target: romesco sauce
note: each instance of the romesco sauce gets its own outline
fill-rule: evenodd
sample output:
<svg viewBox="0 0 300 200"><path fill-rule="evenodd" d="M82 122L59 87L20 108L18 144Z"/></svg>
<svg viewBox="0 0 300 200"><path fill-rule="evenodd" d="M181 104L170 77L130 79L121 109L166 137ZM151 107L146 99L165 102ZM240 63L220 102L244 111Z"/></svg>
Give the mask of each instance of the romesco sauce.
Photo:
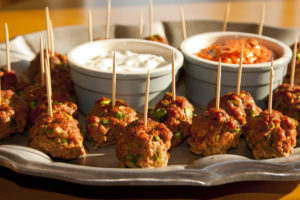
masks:
<svg viewBox="0 0 300 200"><path fill-rule="evenodd" d="M207 48L201 50L194 55L209 60L218 61L221 56L222 63L238 64L240 61L240 56L242 45L243 47L243 64L254 64L258 63L269 62L274 54L271 50L264 46L260 45L257 39L251 38L243 38L239 39L231 39L224 42L218 43L213 44Z"/></svg>

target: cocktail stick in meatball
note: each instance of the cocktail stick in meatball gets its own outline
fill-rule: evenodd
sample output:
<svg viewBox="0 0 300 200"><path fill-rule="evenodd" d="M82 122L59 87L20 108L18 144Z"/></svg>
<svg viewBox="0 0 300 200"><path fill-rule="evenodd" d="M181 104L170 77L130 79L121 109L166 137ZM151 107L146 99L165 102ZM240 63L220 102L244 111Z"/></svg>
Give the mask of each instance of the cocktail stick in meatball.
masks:
<svg viewBox="0 0 300 200"><path fill-rule="evenodd" d="M55 52L54 56L51 59L53 63L53 65L51 68L51 77L53 84L52 82L53 87L57 89L61 87L62 89L67 91L71 94L73 90L73 86L70 74L70 70L67 64L65 55L62 55ZM39 83L41 82L41 78L40 74L41 72L40 57L40 52L31 62L29 70L29 78L35 82L35 83ZM51 54L51 52L48 53Z"/></svg>
<svg viewBox="0 0 300 200"><path fill-rule="evenodd" d="M199 154L206 156L217 154L221 154L226 153L228 149L233 148L238 146L239 140L241 134L240 125L234 118L227 114L225 110L221 109L217 110L216 108L211 108L199 115L193 117L193 122L191 128L191 135L188 139L188 143L190 148L190 151L194 153Z"/></svg>
<svg viewBox="0 0 300 200"><path fill-rule="evenodd" d="M4 90L12 90L17 93L20 94L21 94L24 89L30 85L28 80L22 75L21 74L17 74L14 70L8 71L7 71L6 67L0 67L0 78L3 91Z"/></svg>
<svg viewBox="0 0 300 200"><path fill-rule="evenodd" d="M16 133L22 133L27 125L28 111L26 103L21 99L11 90L2 90L1 93L0 114L0 140L6 138L8 138L11 134Z"/></svg>
<svg viewBox="0 0 300 200"><path fill-rule="evenodd" d="M37 149L49 155L53 158L57 158L69 160L78 158L81 155L85 154L85 150L83 144L83 137L80 132L78 125L78 121L73 118L69 115L64 112L60 111L54 111L52 117L47 113L42 113L40 118L30 130L29 133L29 138L28 145L33 148Z"/></svg>
<svg viewBox="0 0 300 200"><path fill-rule="evenodd" d="M148 118L147 127L142 119L137 120L131 123L127 126L126 130L122 136L118 140L116 146L116 154L121 163L128 167L134 168L138 168L161 167L167 166L169 158L169 151L171 144L172 132L163 124L152 120Z"/></svg>
<svg viewBox="0 0 300 200"><path fill-rule="evenodd" d="M279 111L272 110L271 114L265 109L260 115L253 118L243 127L243 134L245 135L249 148L251 149L255 159L260 159L276 157L287 156L293 152L293 149L296 144L296 137L297 133L296 131L297 121L293 119L283 115Z"/></svg>
<svg viewBox="0 0 300 200"><path fill-rule="evenodd" d="M258 115L261 111L261 109L257 106L256 105L253 98L249 93L245 91L241 91L239 95L238 96L236 92L231 92L226 94L220 98L220 108L224 109L227 113L236 119L242 125L246 124L247 121L252 118ZM212 108L215 107L215 99L208 103L208 108Z"/></svg>
<svg viewBox="0 0 300 200"><path fill-rule="evenodd" d="M112 100L107 98L103 97L95 102L94 108L90 112L86 117L87 127L87 132L91 137L96 146L100 146L104 147L113 144L115 144L117 139L122 135L127 124L137 119L137 113L133 109L129 107L127 103L122 100L116 100L116 105L112 107Z"/></svg>
<svg viewBox="0 0 300 200"><path fill-rule="evenodd" d="M172 93L167 93L164 98L159 101L155 107L149 110L149 117L154 120L160 122L165 123L168 128L173 132L172 147L178 146L184 139L190 135L190 129L192 122L193 114L194 110L193 105L189 103L187 99L181 96L177 96L173 102Z"/></svg>

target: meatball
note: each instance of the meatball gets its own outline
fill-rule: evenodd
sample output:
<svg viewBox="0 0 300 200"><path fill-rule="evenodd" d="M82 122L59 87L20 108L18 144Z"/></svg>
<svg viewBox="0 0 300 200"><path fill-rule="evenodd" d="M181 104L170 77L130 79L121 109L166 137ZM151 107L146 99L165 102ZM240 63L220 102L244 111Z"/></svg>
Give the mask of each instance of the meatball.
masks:
<svg viewBox="0 0 300 200"><path fill-rule="evenodd" d="M236 119L242 125L246 124L247 121L252 118L258 115L261 111L261 110L255 103L252 96L247 92L242 90L238 96L235 92L231 92L226 94L220 98L220 108L224 109L227 113ZM208 103L208 108L214 108L215 106L215 99Z"/></svg>
<svg viewBox="0 0 300 200"><path fill-rule="evenodd" d="M121 163L128 167L135 168L166 167L170 156L168 152L170 148L171 144L172 132L162 123L157 122L147 118L147 126L145 126L144 121L140 119L132 122L128 125L123 135L118 140L116 146L116 154Z"/></svg>
<svg viewBox="0 0 300 200"><path fill-rule="evenodd" d="M65 90L72 94L73 91L73 84L71 79L70 70L67 64L65 55L62 55L55 52L53 59L54 66L52 67L51 68L51 76L53 88ZM29 78L35 82L35 83L39 83L41 82L40 69L41 68L40 63L40 54L38 54L31 62L29 70ZM48 53L51 54L51 52Z"/></svg>
<svg viewBox="0 0 300 200"><path fill-rule="evenodd" d="M145 38L145 40L147 40L163 43L164 44L168 44L167 40L158 34L155 34L151 36Z"/></svg>
<svg viewBox="0 0 300 200"><path fill-rule="evenodd" d="M28 109L26 103L21 99L11 90L2 90L1 93L0 114L0 140L6 138L8 138L11 134L16 133L23 133L24 130L27 124L28 116Z"/></svg>
<svg viewBox="0 0 300 200"><path fill-rule="evenodd" d="M297 45L297 51L295 71L295 76L294 80L295 84L300 85L300 42L298 42ZM290 78L291 68L292 60L289 64L286 77L285 77L284 81L285 83L289 83L290 82ZM294 44L290 47L293 49Z"/></svg>
<svg viewBox="0 0 300 200"><path fill-rule="evenodd" d="M160 122L164 123L173 133L172 143L172 147L178 146L184 139L190 135L190 129L192 122L194 107L189 103L187 99L181 96L177 96L174 102L172 98L172 93L167 93L164 98L160 100L154 108L149 110L149 117L154 120Z"/></svg>
<svg viewBox="0 0 300 200"><path fill-rule="evenodd" d="M78 118L77 105L74 103L70 101L61 102L53 101L52 102L52 108L54 112L60 111L65 112L66 115L70 117L72 116L72 117L76 119ZM40 117L42 113L47 112L48 112L48 103L46 102L42 102L44 103L40 103L34 108L31 107L30 116L30 120L32 126L36 121Z"/></svg>
<svg viewBox="0 0 300 200"><path fill-rule="evenodd" d="M85 154L85 150L83 144L83 137L78 126L78 121L68 115L64 112L59 111L53 113L53 117L50 117L48 113L42 113L40 118L30 130L29 135L28 145L49 155L53 158L57 158L69 160L78 158L81 155Z"/></svg>
<svg viewBox="0 0 300 200"><path fill-rule="evenodd" d="M97 147L98 146L104 147L110 145L115 144L117 140L124 131L127 124L137 119L137 113L133 109L129 107L127 103L122 100L116 100L116 106L112 107L110 99L103 97L95 102L94 108L89 113L86 118L87 127L87 131L89 135Z"/></svg>
<svg viewBox="0 0 300 200"><path fill-rule="evenodd" d="M253 118L243 127L243 132L245 136L248 145L254 155L255 159L259 159L276 157L287 156L293 152L293 149L296 144L296 137L297 133L296 131L297 121L284 115L277 111L273 110L271 114L265 109L260 115Z"/></svg>
<svg viewBox="0 0 300 200"><path fill-rule="evenodd" d="M215 108L211 108L203 113L197 116L193 117L193 122L191 128L191 135L188 139L188 143L190 148L190 151L196 154L200 154L206 156L217 154L222 154L227 152L227 150L233 147L237 147L239 143L239 139L241 134L241 130L240 125L237 120L236 120L228 114L222 109L216 110Z"/></svg>
<svg viewBox="0 0 300 200"><path fill-rule="evenodd" d="M273 95L273 108L283 113L283 114L296 119L296 120L300 121L300 86L296 85L292 86L291 88L289 84L284 83L284 84L278 86Z"/></svg>
<svg viewBox="0 0 300 200"><path fill-rule="evenodd" d="M29 82L22 74L18 74L13 70L12 70L8 72L6 68L7 67L1 67L0 70L0 72L1 86L3 90L12 90L21 96L22 92L25 88L29 86Z"/></svg>

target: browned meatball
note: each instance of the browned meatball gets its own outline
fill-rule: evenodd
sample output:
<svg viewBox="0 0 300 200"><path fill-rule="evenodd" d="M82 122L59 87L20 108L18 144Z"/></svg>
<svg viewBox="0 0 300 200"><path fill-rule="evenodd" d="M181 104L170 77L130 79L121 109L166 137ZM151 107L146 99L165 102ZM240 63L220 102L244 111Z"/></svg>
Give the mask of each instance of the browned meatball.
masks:
<svg viewBox="0 0 300 200"><path fill-rule="evenodd" d="M111 100L107 98L103 97L95 102L94 108L90 112L86 117L87 127L87 132L91 137L96 146L100 146L104 147L116 143L117 138L119 138L122 134L127 124L137 119L137 113L133 109L129 107L127 103L122 100L116 100L116 104L113 108L111 105Z"/></svg>
<svg viewBox="0 0 300 200"><path fill-rule="evenodd" d="M217 110L214 108L212 108L193 118L193 122L191 128L191 135L188 139L188 143L190 147L190 151L194 153L199 154L206 156L217 154L221 154L226 153L228 149L238 146L239 140L241 133L240 124L234 118L229 115L222 109Z"/></svg>
<svg viewBox="0 0 300 200"><path fill-rule="evenodd" d="M296 131L297 121L293 119L283 115L280 112L273 110L271 115L267 110L264 110L260 115L249 120L247 124L243 128L243 132L246 138L249 148L251 149L255 159L259 159L276 157L287 156L293 152L293 149L296 144L296 137L297 133Z"/></svg>
<svg viewBox="0 0 300 200"><path fill-rule="evenodd" d="M297 51L295 71L295 76L294 80L295 84L300 85L300 42L298 42L297 45ZM290 76L291 68L292 60L289 64L286 76L284 80L285 83L289 83L290 81ZM294 44L290 47L293 49Z"/></svg>
<svg viewBox="0 0 300 200"><path fill-rule="evenodd" d="M148 118L147 125L145 127L144 121L140 119L133 122L128 125L125 132L118 140L116 146L116 154L121 163L128 167L135 168L165 167L168 163L169 157L170 157L168 152L170 148L171 144L172 132L162 123L157 122L152 120Z"/></svg>
<svg viewBox="0 0 300 200"><path fill-rule="evenodd" d="M1 93L1 98L2 100L0 104L0 140L6 138L8 138L11 134L16 133L22 133L24 130L27 124L28 118L28 111L27 106L24 101L17 96L12 90L2 90Z"/></svg>
<svg viewBox="0 0 300 200"><path fill-rule="evenodd" d="M220 108L224 109L227 113L236 119L242 125L246 124L247 121L252 118L258 115L261 111L261 110L255 103L252 96L247 92L242 90L238 96L235 92L231 92L226 94L220 98ZM208 108L214 108L215 106L215 99L208 103Z"/></svg>
<svg viewBox="0 0 300 200"><path fill-rule="evenodd" d="M30 83L29 82L22 74L18 74L13 70L12 70L8 72L6 67L1 67L0 70L1 88L4 90L12 90L21 96L22 92L25 88L29 86Z"/></svg>
<svg viewBox="0 0 300 200"><path fill-rule="evenodd" d="M37 149L49 155L54 158L67 159L65 160L76 159L81 155L85 154L85 150L83 144L83 137L80 132L78 125L78 121L63 112L58 111L53 113L53 117L50 117L48 113L43 113L39 119L35 124L29 131L29 136L28 145L33 148Z"/></svg>
<svg viewBox="0 0 300 200"><path fill-rule="evenodd" d="M154 35L146 37L145 40L147 40L163 43L164 44L168 44L167 40L161 36L157 34L154 34Z"/></svg>
<svg viewBox="0 0 300 200"><path fill-rule="evenodd" d="M65 112L66 115L67 113L67 116L72 117L76 119L78 118L77 106L75 103L68 101L63 102L59 102L53 101L52 103L52 107L54 112L60 111ZM43 102L45 103L37 104L35 108L30 110L30 117L31 125L32 125L36 122L43 112L48 112L48 104L47 102Z"/></svg>
<svg viewBox="0 0 300 200"><path fill-rule="evenodd" d="M165 123L169 129L173 132L172 147L178 146L184 139L190 135L190 127L191 127L194 108L188 101L187 99L181 96L177 96L174 102L172 98L172 93L167 93L164 98L160 100L154 108L149 110L149 117L154 120L160 122Z"/></svg>
<svg viewBox="0 0 300 200"><path fill-rule="evenodd" d="M70 70L67 64L65 55L62 55L55 52L53 59L54 66L51 67L51 76L53 88L65 90L70 93L74 92L73 91L73 84L71 79ZM40 83L41 76L40 75L40 67L41 69L40 62L40 54L38 54L31 62L29 70L29 78L35 82L36 83ZM51 52L49 52L50 56Z"/></svg>

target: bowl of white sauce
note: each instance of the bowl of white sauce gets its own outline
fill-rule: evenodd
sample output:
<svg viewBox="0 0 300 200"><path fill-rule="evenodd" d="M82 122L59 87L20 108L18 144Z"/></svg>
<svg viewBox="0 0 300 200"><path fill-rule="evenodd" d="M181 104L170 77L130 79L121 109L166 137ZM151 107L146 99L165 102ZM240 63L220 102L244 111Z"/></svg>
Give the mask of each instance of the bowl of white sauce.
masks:
<svg viewBox="0 0 300 200"><path fill-rule="evenodd" d="M112 84L113 51L116 51L117 93L117 98L125 100L130 106L139 111L143 111L147 69L150 69L150 84L149 97L150 105L155 104L170 88L172 79L171 74L172 69L171 60L172 50L174 51L175 59L175 73L177 78L179 69L183 66L183 55L174 47L156 42L136 39L111 39L109 40L101 40L82 44L72 49L67 56L67 61L71 71L71 75L74 85L75 94L78 102L79 109L85 114L89 113L93 106L96 100L103 96L111 98Z"/></svg>

